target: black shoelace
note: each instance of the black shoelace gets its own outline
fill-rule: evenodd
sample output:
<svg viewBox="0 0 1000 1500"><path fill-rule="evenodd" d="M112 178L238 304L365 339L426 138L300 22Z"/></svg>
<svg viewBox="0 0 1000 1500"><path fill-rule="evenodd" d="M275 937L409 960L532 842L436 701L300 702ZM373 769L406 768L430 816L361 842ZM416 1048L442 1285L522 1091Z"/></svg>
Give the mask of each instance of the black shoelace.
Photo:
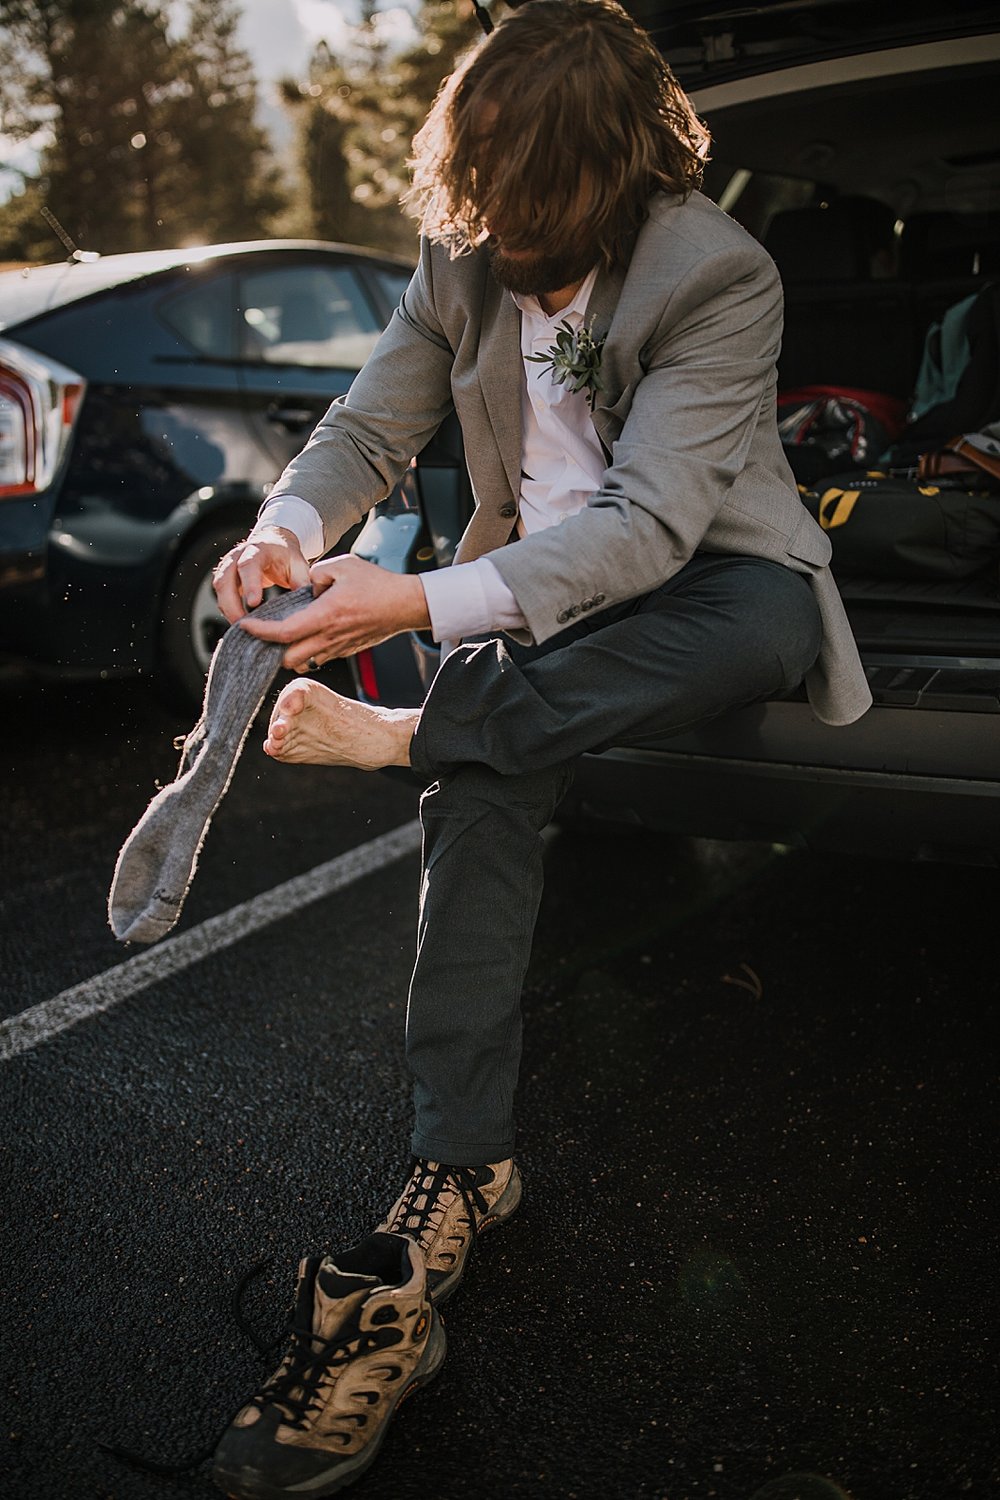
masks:
<svg viewBox="0 0 1000 1500"><path fill-rule="evenodd" d="M327 1340L314 1333L311 1327L295 1324L293 1312L280 1339L270 1344L261 1339L243 1315L242 1298L248 1284L271 1265L271 1260L256 1265L241 1277L231 1297L230 1311L237 1325L267 1361L272 1361L279 1347L290 1337L291 1344L279 1369L247 1403L263 1409L272 1405L280 1411L283 1423L299 1430L306 1428L323 1380L330 1370L346 1364L357 1354L390 1347L403 1340L401 1329L387 1326L362 1334L359 1328L347 1340L342 1336ZM178 1477L195 1469L212 1456L230 1425L228 1420L208 1446L185 1459L170 1462L154 1459L130 1449L96 1439L97 1446L103 1451L143 1471L167 1477ZM370 1392L370 1399L377 1399L377 1393Z"/></svg>
<svg viewBox="0 0 1000 1500"><path fill-rule="evenodd" d="M114 1444L110 1444L99 1438L95 1440L99 1449L145 1472L170 1477L178 1477L196 1468L213 1455L224 1433L230 1425L228 1420L210 1445L186 1459L168 1462L154 1459L130 1449ZM274 1344L263 1341L244 1316L242 1308L243 1295L250 1282L263 1273L274 1263L271 1259L256 1264L241 1276L230 1297L230 1313L238 1328L253 1343L263 1360L271 1361L288 1335L287 1330ZM288 1325L294 1336L295 1331L290 1317Z"/></svg>
<svg viewBox="0 0 1000 1500"><path fill-rule="evenodd" d="M356 1327L348 1338L324 1340L309 1328L293 1325L290 1329L292 1344L280 1369L264 1388L253 1396L249 1403L261 1409L276 1407L281 1413L283 1424L305 1431L323 1381L328 1372L346 1364L355 1356L390 1347L402 1341L404 1334L399 1328L386 1327L364 1334ZM377 1400L377 1392L365 1392L366 1396Z"/></svg>
<svg viewBox="0 0 1000 1500"><path fill-rule="evenodd" d="M252 1396L249 1403L261 1409L273 1404L280 1412L284 1424L304 1431L326 1370L345 1364L352 1355L354 1340L337 1342L321 1340L308 1328L292 1326L290 1330L291 1346L279 1370L263 1389Z"/></svg>
<svg viewBox="0 0 1000 1500"><path fill-rule="evenodd" d="M405 1233L421 1243L424 1235L435 1231L437 1227L433 1222L433 1215L443 1212L438 1203L439 1196L451 1186L461 1196L471 1230L471 1239L475 1242L477 1230L477 1212L484 1217L489 1211L489 1206L478 1185L475 1168L438 1163L433 1167L428 1159L413 1157L411 1165L412 1175L393 1221L396 1232ZM422 1207L417 1205L420 1198L425 1200Z"/></svg>
<svg viewBox="0 0 1000 1500"><path fill-rule="evenodd" d="M249 1399L260 1406L273 1403L288 1416L289 1425L302 1427L318 1392L323 1373L334 1364L343 1364L350 1357L346 1344L325 1344L318 1350L312 1346L320 1342L311 1330L295 1326L294 1312L281 1339L270 1344L262 1340L243 1315L242 1300L247 1286L274 1263L270 1259L252 1266L240 1279L229 1300L232 1319L265 1360L272 1361L279 1347L290 1337L293 1344L282 1367L262 1390ZM477 1230L476 1212L485 1217L490 1208L478 1186L474 1168L442 1164L432 1167L427 1159L413 1157L411 1163L411 1178L394 1221L399 1224L415 1221L400 1231L419 1241L422 1235L436 1228L431 1218L441 1211L437 1199L449 1186L461 1194L474 1244ZM187 1458L171 1462L154 1459L122 1446L96 1439L99 1449L145 1472L175 1478L192 1471L212 1456L231 1422L227 1420L210 1445ZM376 1339L369 1347L379 1347L382 1337L366 1334L366 1340ZM419 1198L426 1199L422 1207L416 1206Z"/></svg>

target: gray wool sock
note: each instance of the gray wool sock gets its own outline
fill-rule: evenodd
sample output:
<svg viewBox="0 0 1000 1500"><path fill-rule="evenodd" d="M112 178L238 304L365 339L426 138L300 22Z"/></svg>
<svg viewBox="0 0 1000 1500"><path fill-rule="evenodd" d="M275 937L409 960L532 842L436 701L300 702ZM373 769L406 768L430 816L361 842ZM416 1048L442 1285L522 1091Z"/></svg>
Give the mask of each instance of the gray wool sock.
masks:
<svg viewBox="0 0 1000 1500"><path fill-rule="evenodd" d="M201 717L185 741L176 779L157 793L122 848L117 861L109 897L109 922L118 940L153 943L175 926L194 875L198 859L211 819L227 789L249 730L281 665L284 646L256 639L234 624L224 635L211 660ZM313 600L312 588L305 587L267 599L253 614L257 619L283 619Z"/></svg>

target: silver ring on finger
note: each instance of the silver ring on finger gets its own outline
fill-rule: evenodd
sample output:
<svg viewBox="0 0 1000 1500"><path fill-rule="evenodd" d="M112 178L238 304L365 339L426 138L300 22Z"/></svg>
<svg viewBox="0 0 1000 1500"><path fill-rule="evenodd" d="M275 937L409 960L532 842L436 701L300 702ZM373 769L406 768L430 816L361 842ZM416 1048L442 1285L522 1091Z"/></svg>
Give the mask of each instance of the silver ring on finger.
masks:
<svg viewBox="0 0 1000 1500"><path fill-rule="evenodd" d="M311 655L306 662L306 670L313 673L319 669L320 663Z"/></svg>

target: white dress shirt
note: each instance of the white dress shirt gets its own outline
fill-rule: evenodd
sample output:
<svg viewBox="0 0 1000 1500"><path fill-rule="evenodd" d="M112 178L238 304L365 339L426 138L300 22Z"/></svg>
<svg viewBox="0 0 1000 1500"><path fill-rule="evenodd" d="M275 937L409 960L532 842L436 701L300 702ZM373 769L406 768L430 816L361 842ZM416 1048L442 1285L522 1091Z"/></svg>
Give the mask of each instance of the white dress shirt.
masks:
<svg viewBox="0 0 1000 1500"><path fill-rule="evenodd" d="M517 530L519 537L551 525L580 510L599 486L607 463L591 419L587 392L572 393L565 384L555 384L551 365L530 362L528 356L551 351L561 323L566 322L576 331L583 325L586 308L598 272L595 266L567 307L549 317L534 297L511 293L521 313L521 349L525 379L522 389L522 469ZM524 627L525 622L514 596L486 555L475 561L420 574L434 639L457 641L464 637ZM323 523L314 507L295 495L285 495L264 505L254 531L265 525L283 526L298 536L304 555L312 561L324 551Z"/></svg>

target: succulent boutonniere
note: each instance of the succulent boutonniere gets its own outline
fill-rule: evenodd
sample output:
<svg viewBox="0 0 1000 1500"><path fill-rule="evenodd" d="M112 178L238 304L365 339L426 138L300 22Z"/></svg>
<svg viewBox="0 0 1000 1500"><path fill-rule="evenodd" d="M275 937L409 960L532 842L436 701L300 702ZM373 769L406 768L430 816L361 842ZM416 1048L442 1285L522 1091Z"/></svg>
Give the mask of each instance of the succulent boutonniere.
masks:
<svg viewBox="0 0 1000 1500"><path fill-rule="evenodd" d="M605 388L599 371L605 338L595 339L592 330L584 324L577 331L565 320L559 324L555 343L547 353L526 356L529 361L550 365L555 384L568 384L571 393L587 391L590 408L593 412L598 394Z"/></svg>

